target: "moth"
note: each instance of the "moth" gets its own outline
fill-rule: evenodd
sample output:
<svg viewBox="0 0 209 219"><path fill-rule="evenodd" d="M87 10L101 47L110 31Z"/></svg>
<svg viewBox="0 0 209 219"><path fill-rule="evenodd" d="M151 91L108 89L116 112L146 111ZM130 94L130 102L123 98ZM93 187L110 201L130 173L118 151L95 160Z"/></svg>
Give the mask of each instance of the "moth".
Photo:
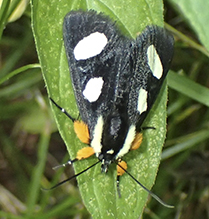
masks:
<svg viewBox="0 0 209 219"><path fill-rule="evenodd" d="M111 163L117 162L117 186L119 192L119 177L125 173L128 165L121 158L130 151L138 148L142 141L142 135L141 130L143 122L153 105L161 88L168 71L173 54L174 39L164 28L155 25L147 26L141 34L134 40L123 35L112 20L106 15L91 10L86 12L82 11L72 11L67 14L64 19L63 30L64 43L70 71L70 75L81 120L73 118L65 109L61 107L50 97L51 101L65 114L71 119L74 125L74 130L81 142L88 145L77 152L76 158L67 162L70 164L78 160L84 159L94 155L98 158L98 162L81 172L82 173L98 163L101 163L101 171L106 173ZM135 179L138 183L150 193L154 198L159 199L139 182Z"/></svg>

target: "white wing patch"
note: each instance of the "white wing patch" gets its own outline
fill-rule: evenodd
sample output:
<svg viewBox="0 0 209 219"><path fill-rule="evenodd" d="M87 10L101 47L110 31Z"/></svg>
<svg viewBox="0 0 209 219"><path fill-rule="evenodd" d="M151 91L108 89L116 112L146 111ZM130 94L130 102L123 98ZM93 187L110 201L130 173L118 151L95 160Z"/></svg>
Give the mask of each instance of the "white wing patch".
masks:
<svg viewBox="0 0 209 219"><path fill-rule="evenodd" d="M135 129L137 128L133 125L132 124L129 128L124 144L120 151L118 153L116 159L117 159L123 156L127 153L128 153L131 147L131 145L135 137L136 131Z"/></svg>
<svg viewBox="0 0 209 219"><path fill-rule="evenodd" d="M86 99L90 102L95 102L99 97L101 93L104 82L102 78L103 77L96 77L98 78L94 77L96 78L91 78L87 83L84 90L83 89L83 94Z"/></svg>
<svg viewBox="0 0 209 219"><path fill-rule="evenodd" d="M141 115L144 111L148 110L147 109L147 95L148 93L145 89L141 88L140 87L138 98L138 104L137 109Z"/></svg>
<svg viewBox="0 0 209 219"><path fill-rule="evenodd" d="M93 138L91 142L91 148L92 146L95 152L96 156L98 156L101 151L102 146L101 144L102 136L104 121L102 116L100 116L97 121L97 123L94 128Z"/></svg>
<svg viewBox="0 0 209 219"><path fill-rule="evenodd" d="M85 60L89 58L93 57L100 54L108 42L108 40L106 36L103 33L95 32L84 38L78 42L74 49L74 56L76 60Z"/></svg>
<svg viewBox="0 0 209 219"><path fill-rule="evenodd" d="M161 61L157 52L154 46L155 45L150 45L147 50L147 52L148 64L152 72L153 76L157 78L158 79L160 79L161 78L163 73L163 69Z"/></svg>

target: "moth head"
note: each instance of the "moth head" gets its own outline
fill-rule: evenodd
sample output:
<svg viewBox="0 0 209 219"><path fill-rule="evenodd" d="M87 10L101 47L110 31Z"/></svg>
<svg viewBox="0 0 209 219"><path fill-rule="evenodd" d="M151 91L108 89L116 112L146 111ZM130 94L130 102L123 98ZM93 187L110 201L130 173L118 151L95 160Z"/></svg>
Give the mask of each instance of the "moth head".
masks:
<svg viewBox="0 0 209 219"><path fill-rule="evenodd" d="M101 172L103 172L107 173L108 171L109 165L115 160L112 155L113 154L109 154L107 153L103 154L101 153L98 157L98 158L101 162Z"/></svg>

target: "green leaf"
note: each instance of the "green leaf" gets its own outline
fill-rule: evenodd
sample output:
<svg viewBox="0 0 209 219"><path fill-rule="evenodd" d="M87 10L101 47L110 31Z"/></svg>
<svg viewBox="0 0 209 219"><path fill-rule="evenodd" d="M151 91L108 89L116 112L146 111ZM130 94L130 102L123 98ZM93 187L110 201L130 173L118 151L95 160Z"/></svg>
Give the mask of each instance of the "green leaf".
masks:
<svg viewBox="0 0 209 219"><path fill-rule="evenodd" d="M32 3L32 19L34 35L37 49L48 93L59 105L67 110L73 117L77 118L79 114L76 105L69 74L69 70L66 58L62 35L62 25L64 17L70 10L85 9L93 9L97 11L103 12L108 15L114 20L116 20L122 31L128 35L135 37L140 32L149 24L154 24L163 25L163 8L162 1L150 0L126 0L102 1L64 0L60 1L54 0L46 0L38 1L34 0ZM116 188L116 167L113 163L107 174L101 174L100 164L78 177L79 188L84 202L86 206L93 218L123 218L128 216L130 218L138 218L142 213L147 200L148 194L126 174L121 178L120 187L122 197L119 199ZM156 128L156 130L151 129L144 131L144 140L139 150L129 152L123 159L128 162L128 171L149 189L153 185L157 172L160 160L161 149L165 139L166 113L166 105L167 97L164 89L150 113L143 126L151 126ZM57 109L53 107L53 109L60 132L67 146L71 158L75 158L77 151L85 146L76 137L73 128L72 122ZM98 160L93 157L74 164L75 172L81 171Z"/></svg>
<svg viewBox="0 0 209 219"><path fill-rule="evenodd" d="M5 25L7 21L8 16L7 15L9 9L10 1L11 0L4 0L4 1L0 3L0 39L1 39L3 31L5 27Z"/></svg>
<svg viewBox="0 0 209 219"><path fill-rule="evenodd" d="M191 26L196 33L199 39L204 46L209 50L209 43L208 38L209 34L208 21L208 15L209 1L201 0L196 1L194 0L180 0L182 1L176 0L169 0L174 6L176 8L177 12L182 14L182 16L184 16Z"/></svg>
<svg viewBox="0 0 209 219"><path fill-rule="evenodd" d="M208 88L201 85L182 75L180 75L172 71L170 71L168 75L168 84L171 88L176 90L181 93L195 100L200 103L205 105L209 107L209 90Z"/></svg>

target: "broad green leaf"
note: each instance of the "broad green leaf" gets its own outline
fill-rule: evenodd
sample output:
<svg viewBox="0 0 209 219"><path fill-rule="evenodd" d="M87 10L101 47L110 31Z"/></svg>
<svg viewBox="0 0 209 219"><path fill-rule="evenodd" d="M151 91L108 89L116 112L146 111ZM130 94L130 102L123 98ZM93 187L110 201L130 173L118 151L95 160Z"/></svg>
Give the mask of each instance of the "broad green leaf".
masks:
<svg viewBox="0 0 209 219"><path fill-rule="evenodd" d="M106 14L116 21L124 34L134 37L144 29L147 24L154 24L163 25L163 8L162 1L158 0L137 0L116 0L112 1L106 0L99 1L93 0L89 1L77 0L64 0L60 1L54 0L46 0L38 1L34 0L32 3L32 21L35 40L38 53L48 94L61 106L67 110L73 117L77 118L79 114L76 105L69 74L69 70L66 58L62 35L62 24L65 15L71 10L84 9L82 10L93 9ZM139 218L147 201L148 194L126 174L121 177L120 187L122 197L119 199L116 188L116 167L113 163L107 174L101 174L100 164L78 177L78 182L83 201L93 218ZM128 171L149 189L154 183L160 160L160 156L165 137L166 115L166 104L167 98L165 89L162 89L160 96L150 113L143 126L151 126L156 128L156 130L151 129L144 131L144 140L139 150L129 152L123 159L128 162ZM53 109L60 132L66 144L71 158L75 158L77 151L85 146L76 138L71 121L57 109L53 105ZM97 161L98 160L94 157L73 164L76 174Z"/></svg>
<svg viewBox="0 0 209 219"><path fill-rule="evenodd" d="M178 12L179 13L181 13L183 17L187 18L186 19L192 27L193 29L196 33L198 37L201 42L207 49L209 52L209 43L208 38L209 34L208 21L208 17L209 1L203 0L169 0L174 6Z"/></svg>

